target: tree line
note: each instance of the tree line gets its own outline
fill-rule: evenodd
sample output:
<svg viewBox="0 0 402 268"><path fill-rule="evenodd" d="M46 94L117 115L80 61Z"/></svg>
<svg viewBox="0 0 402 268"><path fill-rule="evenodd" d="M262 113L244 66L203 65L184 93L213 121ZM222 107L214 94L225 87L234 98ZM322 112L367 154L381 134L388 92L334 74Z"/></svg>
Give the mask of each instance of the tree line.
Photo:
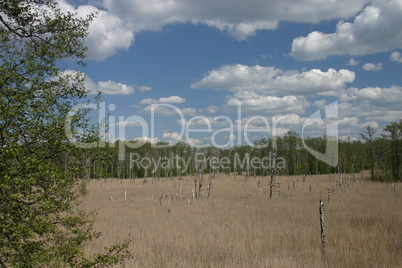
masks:
<svg viewBox="0 0 402 268"><path fill-rule="evenodd" d="M254 142L254 146L237 146L225 149L213 147L193 147L184 142L178 142L174 144L159 142L154 144L137 141L117 141L113 143L108 143L102 148L83 149L80 155L80 161L85 168L78 173L69 174L74 177L87 179L106 178L161 178L194 175L197 171L197 167L201 166L204 173L214 172L225 173L247 173L251 175L264 176L270 175L274 167L278 169L278 174L289 175L344 173L359 173L364 170L370 170L371 179L377 181L399 181L402 177L402 119L398 122L391 122L384 129L384 134L375 136L377 130L370 126L360 133L361 139L338 140L338 166L332 166L322 161L306 150L301 137L295 131L288 131L283 137L269 138L263 138ZM309 137L304 139L304 144L319 153L325 153L328 136L321 137ZM125 147L123 156L119 153L121 146ZM68 157L64 160L68 162Z"/></svg>

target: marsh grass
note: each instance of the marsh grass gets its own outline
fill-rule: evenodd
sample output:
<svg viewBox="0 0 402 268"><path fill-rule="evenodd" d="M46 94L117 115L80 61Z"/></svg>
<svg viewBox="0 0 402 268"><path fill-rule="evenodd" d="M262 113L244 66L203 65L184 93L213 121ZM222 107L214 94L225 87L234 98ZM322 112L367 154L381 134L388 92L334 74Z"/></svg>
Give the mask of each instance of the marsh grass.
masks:
<svg viewBox="0 0 402 268"><path fill-rule="evenodd" d="M107 246L130 237L132 238L131 248L134 258L125 262L124 267L380 267L402 267L402 199L400 194L395 195L387 189L386 184L376 183L365 180L349 183L341 193L336 189L331 194L331 204L325 203L325 220L327 240L326 258L322 257L321 250L319 212L319 198L326 200L327 192L334 183L333 175L307 176L304 183L300 177L277 177L277 182L281 184L282 194L269 199L269 186L267 178L250 178L246 185L240 175L235 180L229 175L218 175L214 182L210 198L201 197L193 204L192 195L193 177L158 181L150 179L144 185L143 180L125 180L109 179L105 181L91 181L88 186L89 193L83 197L82 209L95 209L99 212L94 228L103 233L100 239L90 243L87 248L87 253L95 253ZM181 202L174 198L181 187L183 198ZM287 188L295 181L298 187ZM124 200L124 190L127 190L127 200ZM108 199L112 193L113 201Z"/></svg>

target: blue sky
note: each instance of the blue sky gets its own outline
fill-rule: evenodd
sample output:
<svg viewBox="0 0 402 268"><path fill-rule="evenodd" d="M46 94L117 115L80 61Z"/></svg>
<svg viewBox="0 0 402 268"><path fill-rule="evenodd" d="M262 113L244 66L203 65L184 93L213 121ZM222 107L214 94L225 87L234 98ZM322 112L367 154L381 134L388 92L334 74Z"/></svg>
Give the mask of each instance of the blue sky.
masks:
<svg viewBox="0 0 402 268"><path fill-rule="evenodd" d="M99 12L89 29L87 68L80 70L87 75L86 86L92 92L100 91L107 108L112 103L116 109L105 109L112 117L110 138L131 139L140 138L171 142L181 139L194 144L214 141L216 146L244 144L244 127L256 130L247 134L251 140L280 135L291 129L304 136L325 135L327 123L337 124L339 138L359 138L359 134L369 125L378 128L379 134L385 125L402 117L402 0L351 1L303 0L233 1L167 0L135 0L71 1L59 0L62 9L76 12L81 16L94 12ZM338 102L336 118L324 119L303 129L303 124L315 112L334 102ZM208 132L192 132L185 136L186 129L208 129ZM134 120L142 117L147 124L148 130ZM154 127L151 120L151 105L155 108ZM166 107L154 107L158 104Z"/></svg>

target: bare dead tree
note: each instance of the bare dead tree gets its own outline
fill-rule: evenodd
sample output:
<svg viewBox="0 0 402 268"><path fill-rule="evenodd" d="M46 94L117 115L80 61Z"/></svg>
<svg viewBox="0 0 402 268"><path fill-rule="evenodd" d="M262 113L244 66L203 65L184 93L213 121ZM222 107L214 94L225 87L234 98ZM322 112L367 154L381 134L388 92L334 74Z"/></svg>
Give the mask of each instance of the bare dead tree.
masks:
<svg viewBox="0 0 402 268"><path fill-rule="evenodd" d="M325 256L326 244L325 225L324 222L324 202L320 199L319 213L320 217L321 236L322 252Z"/></svg>
<svg viewBox="0 0 402 268"><path fill-rule="evenodd" d="M269 197L271 200L273 193L278 192L276 193L281 193L280 184L276 182L277 169L276 164L276 153L275 151L272 155L273 159L272 163L273 167L271 165L271 173L269 185Z"/></svg>

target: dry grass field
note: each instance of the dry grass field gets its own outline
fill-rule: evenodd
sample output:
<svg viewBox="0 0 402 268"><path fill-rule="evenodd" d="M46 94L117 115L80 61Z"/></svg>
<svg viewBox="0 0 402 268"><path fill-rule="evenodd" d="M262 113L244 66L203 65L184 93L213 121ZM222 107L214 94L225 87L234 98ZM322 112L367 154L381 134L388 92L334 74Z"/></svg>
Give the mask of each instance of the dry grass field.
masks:
<svg viewBox="0 0 402 268"><path fill-rule="evenodd" d="M396 195L391 185L370 182L366 177L361 180L359 174L355 182L346 176L343 190L339 190L335 175L307 176L304 183L301 176L278 177L283 195L276 194L269 200L268 178L250 177L245 184L243 175L218 175L214 181L211 195L208 200L205 193L194 203L192 197L193 177L154 180L149 178L147 183L143 183L143 179L133 180L120 180L114 179L91 181L88 186L89 193L82 198L81 209L96 209L98 214L94 229L102 232L102 236L88 245L87 252L94 253L101 251L104 247L131 237L132 241L130 247L135 257L117 267L335 267L402 267L402 184L396 184ZM325 223L327 242L325 259L321 251L319 208L319 198L325 201ZM328 203L327 188L331 189L331 203ZM180 199L180 187L183 193ZM258 181L262 182L258 188Z"/></svg>

